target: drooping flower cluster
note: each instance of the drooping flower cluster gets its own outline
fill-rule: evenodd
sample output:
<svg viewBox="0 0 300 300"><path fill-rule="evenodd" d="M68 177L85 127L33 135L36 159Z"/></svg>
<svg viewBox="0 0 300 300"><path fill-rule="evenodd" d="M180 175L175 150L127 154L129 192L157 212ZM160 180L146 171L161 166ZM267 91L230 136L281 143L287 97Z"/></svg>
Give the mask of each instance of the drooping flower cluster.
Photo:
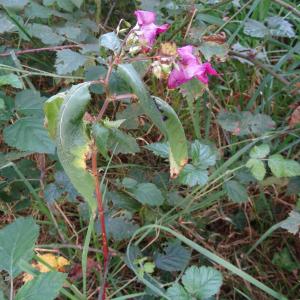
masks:
<svg viewBox="0 0 300 300"><path fill-rule="evenodd" d="M209 82L208 75L218 76L218 74L216 70L212 68L211 64L207 62L202 64L199 60L193 53L194 47L189 45L177 49L177 52L180 58L180 59L177 65L171 72L168 79L168 88L173 89L181 85L194 78L196 78L203 83L206 84Z"/></svg>
<svg viewBox="0 0 300 300"><path fill-rule="evenodd" d="M163 78L168 78L168 89L174 89L194 78L195 78L207 85L209 80L208 75L218 76L217 71L213 68L209 62L201 63L198 57L194 55L194 46L188 45L177 49L177 53L179 57L179 61L175 63L175 54L171 60L170 57L161 58L153 63L152 66L153 71L156 77ZM138 10L134 12L137 19L137 24L133 29L127 40L127 45L131 46L129 51L132 55L141 51L146 52L152 48L158 35L164 32L169 28L169 24L157 25L155 24L156 14L153 12ZM175 66L171 72L171 67L174 63Z"/></svg>

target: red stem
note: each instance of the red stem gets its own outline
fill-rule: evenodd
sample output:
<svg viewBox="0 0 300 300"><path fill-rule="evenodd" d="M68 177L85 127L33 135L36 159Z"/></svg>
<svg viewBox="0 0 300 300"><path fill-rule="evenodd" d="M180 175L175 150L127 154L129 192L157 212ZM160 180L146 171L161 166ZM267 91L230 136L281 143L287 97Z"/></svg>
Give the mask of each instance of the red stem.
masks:
<svg viewBox="0 0 300 300"><path fill-rule="evenodd" d="M73 44L71 45L66 45L49 47L41 48L30 49L15 51L15 55L19 55L31 53L36 53L46 51L55 51L64 49L75 48L79 48L84 45L77 45ZM12 55L11 54L10 52L0 53L0 57L4 57Z"/></svg>
<svg viewBox="0 0 300 300"><path fill-rule="evenodd" d="M92 171L95 181L95 190L98 208L98 213L101 226L102 233L103 253L104 264L103 270L104 270L103 274L107 273L108 262L109 256L109 251L107 237L106 230L105 217L104 212L102 195L100 186L98 173L97 168L97 149L95 145L93 145L92 150ZM106 300L106 289L107 285L104 281L103 287L102 300Z"/></svg>

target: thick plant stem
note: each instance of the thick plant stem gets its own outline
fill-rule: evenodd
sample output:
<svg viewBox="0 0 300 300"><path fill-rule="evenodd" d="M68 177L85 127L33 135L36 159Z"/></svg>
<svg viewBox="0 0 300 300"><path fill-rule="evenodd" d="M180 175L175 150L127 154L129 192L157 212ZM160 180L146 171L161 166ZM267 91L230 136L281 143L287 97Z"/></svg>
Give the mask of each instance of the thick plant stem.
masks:
<svg viewBox="0 0 300 300"><path fill-rule="evenodd" d="M107 238L105 220L104 210L103 203L102 195L100 185L98 173L97 168L97 149L95 145L93 145L92 148L92 171L95 181L95 191L97 202L98 208L98 212L101 228L102 233L103 253L103 260L104 258L103 267L103 274L106 274L108 265L109 253ZM103 285L102 295L101 299L104 300L106 299L106 282L104 282ZM105 281L105 276L104 279Z"/></svg>

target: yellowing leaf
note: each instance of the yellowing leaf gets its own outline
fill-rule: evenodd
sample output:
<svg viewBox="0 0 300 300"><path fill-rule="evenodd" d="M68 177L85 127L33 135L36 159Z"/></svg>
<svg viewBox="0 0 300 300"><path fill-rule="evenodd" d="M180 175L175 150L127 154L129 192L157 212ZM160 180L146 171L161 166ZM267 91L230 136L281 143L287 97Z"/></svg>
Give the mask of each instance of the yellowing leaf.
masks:
<svg viewBox="0 0 300 300"><path fill-rule="evenodd" d="M51 271L51 267L52 268L58 271L63 272L65 271L64 267L70 264L70 261L65 258L61 256L57 256L51 253L47 253L45 254L41 254L37 255L45 264L41 262L33 263L32 266L42 273L46 273ZM33 279L33 275L26 273L23 276L23 282L27 282L32 280Z"/></svg>

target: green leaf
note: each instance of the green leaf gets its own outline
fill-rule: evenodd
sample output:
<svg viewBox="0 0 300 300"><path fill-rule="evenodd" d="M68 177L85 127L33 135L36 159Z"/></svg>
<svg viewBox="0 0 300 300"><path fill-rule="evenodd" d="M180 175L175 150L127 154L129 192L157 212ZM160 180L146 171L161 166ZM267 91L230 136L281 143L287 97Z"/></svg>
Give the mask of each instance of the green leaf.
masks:
<svg viewBox="0 0 300 300"><path fill-rule="evenodd" d="M216 57L219 61L225 61L228 55L229 50L229 46L226 44L225 43L221 44L212 41L208 41L206 42L202 42L200 46L199 47L200 52L203 54L206 60L210 61L212 57Z"/></svg>
<svg viewBox="0 0 300 300"><path fill-rule="evenodd" d="M107 222L107 226L108 232L113 238L116 241L120 241L124 240L129 239L131 238L133 234L139 227L138 225L134 223L129 221L125 218L121 216L121 217L108 218Z"/></svg>
<svg viewBox="0 0 300 300"><path fill-rule="evenodd" d="M248 200L248 196L247 191L244 186L243 186L238 182L234 180L232 180L225 182L224 187L224 188L228 196L233 202L240 203L246 202Z"/></svg>
<svg viewBox="0 0 300 300"><path fill-rule="evenodd" d="M286 159L281 155L280 154L276 154L271 156L270 156L268 160L268 165L274 175L275 176L280 178L281 177L289 177L300 176L300 165L297 161Z"/></svg>
<svg viewBox="0 0 300 300"><path fill-rule="evenodd" d="M65 49L63 50L57 51L57 56L55 64L55 67L59 75L64 75L72 73L72 72L77 70L77 69L85 64L87 58L83 55L69 49Z"/></svg>
<svg viewBox="0 0 300 300"><path fill-rule="evenodd" d="M262 144L258 146L254 146L251 150L250 153L250 157L253 158L261 159L266 157L270 152L270 148L268 144Z"/></svg>
<svg viewBox="0 0 300 300"><path fill-rule="evenodd" d="M238 136L241 136L251 134L261 135L275 128L275 123L270 116L262 114L253 114L250 112L245 111L243 112L233 112L221 111L218 115L217 120L221 127L225 130L229 131Z"/></svg>
<svg viewBox="0 0 300 300"><path fill-rule="evenodd" d="M34 253L33 251L35 243L38 237L39 232L39 228L36 224L32 217L27 218L19 218L12 223L6 226L0 230L0 270L6 270L10 275L14 277L18 275L21 271L18 267L19 262L22 260L29 261L32 257Z"/></svg>
<svg viewBox="0 0 300 300"><path fill-rule="evenodd" d="M131 189L136 187L138 183L136 180L128 177L125 177L124 179L123 177L122 184L125 188L126 189Z"/></svg>
<svg viewBox="0 0 300 300"><path fill-rule="evenodd" d="M119 51L121 48L121 42L117 35L116 36L115 32L108 32L110 33L106 33L100 36L99 41L100 48L101 47L103 47L107 49L111 50L115 53L119 52Z"/></svg>
<svg viewBox="0 0 300 300"><path fill-rule="evenodd" d="M59 7L65 10L65 11L72 12L74 8L74 6L71 0L56 0L57 3Z"/></svg>
<svg viewBox="0 0 300 300"><path fill-rule="evenodd" d="M171 272L176 271L181 271L185 269L189 262L191 258L191 254L189 250L188 250L179 243L181 242L176 241L175 242L169 243L167 245L164 249L164 253L157 253L154 257L154 261L157 268L167 271Z"/></svg>
<svg viewBox="0 0 300 300"><path fill-rule="evenodd" d="M105 127L98 123L92 126L92 134L95 139L96 145L99 151L103 156L105 158L108 160L109 160L108 151L108 140L110 132L108 128Z"/></svg>
<svg viewBox="0 0 300 300"><path fill-rule="evenodd" d="M53 183L49 183L51 184L46 185L44 192L44 197L48 204L53 204L55 201L61 197L64 191L64 190L59 187L55 184Z"/></svg>
<svg viewBox="0 0 300 300"><path fill-rule="evenodd" d="M170 299L175 300L191 300L191 298L190 296L184 288L179 284L178 283L174 283L171 287L169 287L167 291L167 295Z"/></svg>
<svg viewBox="0 0 300 300"><path fill-rule="evenodd" d="M46 124L45 124L48 130L49 134L52 139L55 139L57 132L57 125L59 116L59 112L65 96L65 93L60 93L53 96L47 100L44 104L44 111L46 120Z"/></svg>
<svg viewBox="0 0 300 300"><path fill-rule="evenodd" d="M110 199L113 203L114 207L124 209L129 211L130 212L134 212L138 211L141 207L141 205L137 200L130 197L126 194L125 193L117 192L113 191L115 192L108 192L107 195L107 199Z"/></svg>
<svg viewBox="0 0 300 300"><path fill-rule="evenodd" d="M20 288L14 300L51 300L55 299L58 295L60 290L63 286L63 284L67 276L67 275L62 273L56 272L49 272L45 273L42 273L34 278L34 279L28 282Z"/></svg>
<svg viewBox="0 0 300 300"><path fill-rule="evenodd" d="M9 146L14 147L22 151L28 151L42 153L48 153L53 154L55 151L55 146L49 137L47 132L43 126L43 120L39 118L35 117L26 117L19 120L12 125L5 128L3 134L4 132L4 140Z"/></svg>
<svg viewBox="0 0 300 300"><path fill-rule="evenodd" d="M196 185L204 186L208 181L208 173L207 171L197 167L190 164L187 164L183 169L180 174L178 178L178 181L182 184L192 187Z"/></svg>
<svg viewBox="0 0 300 300"><path fill-rule="evenodd" d="M143 112L139 104L137 103L131 103L133 104L129 104L126 109L121 112L119 112L116 114L116 118L119 120L126 120L122 123L121 128L130 129L137 129L139 124L138 120L138 116L142 115L144 113Z"/></svg>
<svg viewBox="0 0 300 300"><path fill-rule="evenodd" d="M163 117L167 132L167 137L169 148L170 173L170 178L176 178L179 174L182 169L186 164L188 160L188 153L187 142L184 131L183 127L176 113L173 109L168 103L157 97L154 97L154 100L160 111Z"/></svg>
<svg viewBox="0 0 300 300"><path fill-rule="evenodd" d="M169 154L169 147L167 143L162 143L159 142L155 143L149 144L143 147L151 151L156 155L163 158L168 158Z"/></svg>
<svg viewBox="0 0 300 300"><path fill-rule="evenodd" d="M83 84L74 85L70 90L66 92L63 103L61 107L57 126L58 130L56 141L58 156L61 163L72 184L83 197L93 211L95 210L97 206L94 194L95 188L93 176L88 171L86 167L86 156L90 150L90 140L86 132L85 124L83 121L83 117L87 106L91 99L89 91L90 83L81 83Z"/></svg>
<svg viewBox="0 0 300 300"><path fill-rule="evenodd" d="M78 8L80 8L84 0L71 0L74 5Z"/></svg>
<svg viewBox="0 0 300 300"><path fill-rule="evenodd" d="M292 272L300 268L300 264L294 261L287 247L286 247L281 251L279 252L274 254L272 261L273 264L281 268L290 272Z"/></svg>
<svg viewBox="0 0 300 300"><path fill-rule="evenodd" d="M18 76L12 73L9 74L0 76L0 86L9 85L15 88L21 89L23 88L23 84L21 80L20 80Z"/></svg>
<svg viewBox="0 0 300 300"><path fill-rule="evenodd" d="M16 94L16 96L15 103L17 111L26 115L39 115L37 116L43 115L42 109L43 107L44 98L40 96L40 92L33 90L24 90L20 92Z"/></svg>
<svg viewBox="0 0 300 300"><path fill-rule="evenodd" d="M202 143L198 140L196 140L192 143L191 148L191 155L193 163L193 165L197 166L197 167L206 169L210 166L214 166L217 158L216 151L213 150L211 146Z"/></svg>
<svg viewBox="0 0 300 300"><path fill-rule="evenodd" d="M5 298L2 290L0 290L0 300L6 300L6 298Z"/></svg>
<svg viewBox="0 0 300 300"><path fill-rule="evenodd" d="M7 32L11 32L15 30L16 29L15 24L10 21L6 15L2 14L0 14L0 32L1 34Z"/></svg>
<svg viewBox="0 0 300 300"><path fill-rule="evenodd" d="M249 168L252 174L258 181L262 181L264 178L266 174L266 170L263 161L262 161L258 159L252 158L248 160L246 164L246 167Z"/></svg>
<svg viewBox="0 0 300 300"><path fill-rule="evenodd" d="M137 97L142 108L152 121L164 135L167 139L170 147L169 158L171 164L170 169L171 177L176 177L179 173L181 169L186 163L188 159L187 142L182 125L178 117L172 108L164 101L158 98L151 98L140 77L132 65L126 64L118 65L118 73L120 77L124 79L131 88ZM168 119L163 122L163 116Z"/></svg>
<svg viewBox="0 0 300 300"><path fill-rule="evenodd" d="M56 33L55 33L51 27L41 24L34 24L29 27L29 31L33 37L35 37L41 40L44 44L49 45L57 45L63 42L64 40L64 38Z"/></svg>
<svg viewBox="0 0 300 300"><path fill-rule="evenodd" d="M269 31L266 26L262 23L258 21L251 19L250 19L246 21L244 27L244 33L252 37L262 38L269 34Z"/></svg>
<svg viewBox="0 0 300 300"><path fill-rule="evenodd" d="M185 288L191 295L204 299L212 296L218 293L223 281L222 274L218 271L211 267L202 266L199 268L195 266L191 266L193 267L188 268L184 275L182 277L182 281Z"/></svg>
<svg viewBox="0 0 300 300"><path fill-rule="evenodd" d="M270 33L272 36L281 37L286 37L291 38L295 37L295 32L293 29L292 24L288 22L285 18L277 16L275 16L267 18L267 25L270 31Z"/></svg>
<svg viewBox="0 0 300 300"><path fill-rule="evenodd" d="M145 204L152 206L159 206L163 204L164 200L164 199L160 190L154 184L150 183L142 183L137 185L137 187L130 191L134 195L135 199L139 201L140 203Z"/></svg>
<svg viewBox="0 0 300 300"><path fill-rule="evenodd" d="M289 232L296 235L300 228L300 213L294 210L289 213L289 217L282 221L280 227L287 230Z"/></svg>
<svg viewBox="0 0 300 300"><path fill-rule="evenodd" d="M22 9L28 4L29 0L0 0L0 5L2 5L7 8L11 9L20 10Z"/></svg>
<svg viewBox="0 0 300 300"><path fill-rule="evenodd" d="M128 134L126 134L119 130L115 128L111 128L113 129L110 129L110 135L108 141L108 146L114 153L116 155L120 153L125 154L133 154L139 152L140 150L135 138Z"/></svg>

